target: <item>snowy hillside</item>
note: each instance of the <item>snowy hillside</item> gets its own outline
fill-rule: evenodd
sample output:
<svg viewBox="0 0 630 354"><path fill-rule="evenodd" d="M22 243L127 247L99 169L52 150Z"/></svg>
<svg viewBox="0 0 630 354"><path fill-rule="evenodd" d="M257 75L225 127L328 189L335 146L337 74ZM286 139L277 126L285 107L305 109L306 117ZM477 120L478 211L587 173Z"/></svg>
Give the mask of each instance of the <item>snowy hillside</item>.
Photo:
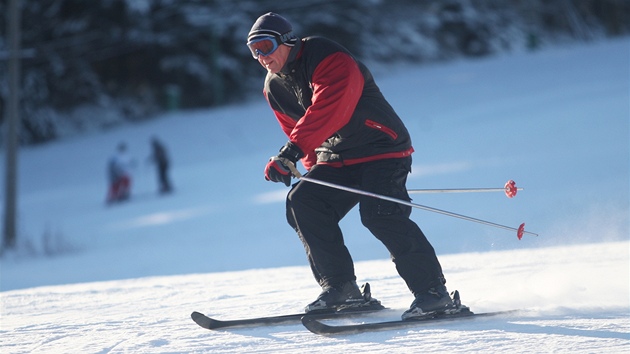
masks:
<svg viewBox="0 0 630 354"><path fill-rule="evenodd" d="M193 309L223 318L298 311L320 292L309 273L300 242L284 221L284 186L263 181L262 170L266 161L286 141L263 99L238 107L171 114L147 123L22 150L19 165L19 249L0 258L2 311L0 346L12 353L41 352L309 352L347 352L357 350L379 352L492 352L622 352L630 350L629 200L630 43L627 39L532 53L520 53L486 60L420 67L375 68L374 72L383 92L406 122L415 143L414 165L408 188L502 187L509 178L525 189L509 200L502 193L416 194L413 202L514 227L525 221L527 230L541 234L517 239L515 233L419 210L412 215L433 243L444 266L449 288L461 290L465 302L475 311L523 309L517 316L329 339L312 335L299 325L213 333L197 327L188 317ZM359 282L371 282L374 295L393 310L382 316L396 319L412 299L395 273L386 251L360 224L356 211L343 222L348 246L357 262ZM119 141L126 141L136 159L132 200L122 205L105 206L105 162ZM173 157L174 195L157 196L154 169L146 163L151 135L164 139Z"/></svg>
<svg viewBox="0 0 630 354"><path fill-rule="evenodd" d="M503 251L442 256L442 261L452 289L459 288L466 304L478 311L524 309L511 317L470 320L356 335L328 338L312 334L299 324L212 332L199 327L188 317L194 309L222 319L297 312L319 292L306 266L219 273L196 274L34 288L2 293L2 325L0 340L3 353L296 353L455 353L495 353L625 353L630 350L630 319L628 289L628 243L622 242L514 251ZM347 320L327 321L333 323L397 319L412 300L389 260L358 262L357 269L361 282L370 282L374 295L390 308L383 313Z"/></svg>

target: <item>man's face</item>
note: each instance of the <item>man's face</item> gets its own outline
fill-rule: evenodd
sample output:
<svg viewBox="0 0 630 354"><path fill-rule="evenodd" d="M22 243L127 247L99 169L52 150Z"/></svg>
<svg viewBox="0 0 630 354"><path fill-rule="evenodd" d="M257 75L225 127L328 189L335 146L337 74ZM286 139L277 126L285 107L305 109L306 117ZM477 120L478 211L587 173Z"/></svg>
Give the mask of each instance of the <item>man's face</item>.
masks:
<svg viewBox="0 0 630 354"><path fill-rule="evenodd" d="M286 62L288 56L291 49L289 46L282 44L272 53L266 56L260 55L259 56L257 61L271 73L278 73L282 68Z"/></svg>

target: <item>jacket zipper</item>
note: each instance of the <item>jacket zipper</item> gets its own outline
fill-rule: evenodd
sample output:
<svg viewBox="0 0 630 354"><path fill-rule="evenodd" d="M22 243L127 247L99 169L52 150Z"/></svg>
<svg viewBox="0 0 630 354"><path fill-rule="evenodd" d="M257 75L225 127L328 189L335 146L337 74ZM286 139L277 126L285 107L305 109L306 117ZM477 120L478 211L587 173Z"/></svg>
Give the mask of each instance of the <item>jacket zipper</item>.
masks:
<svg viewBox="0 0 630 354"><path fill-rule="evenodd" d="M388 135L394 140L398 139L397 138L397 133L393 130L385 126L369 119L365 121L365 125L371 128L379 130Z"/></svg>

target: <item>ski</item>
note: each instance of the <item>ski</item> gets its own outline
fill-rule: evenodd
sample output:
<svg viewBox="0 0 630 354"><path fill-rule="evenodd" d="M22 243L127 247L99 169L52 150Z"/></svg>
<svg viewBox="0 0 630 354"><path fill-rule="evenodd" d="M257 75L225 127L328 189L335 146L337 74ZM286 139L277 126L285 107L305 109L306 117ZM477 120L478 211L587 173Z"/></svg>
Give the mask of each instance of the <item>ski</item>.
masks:
<svg viewBox="0 0 630 354"><path fill-rule="evenodd" d="M213 330L221 329L229 327L241 327L265 325L280 324L290 322L295 322L305 315L304 313L300 313L285 315L265 317L251 318L231 320L221 320L209 317L199 312L195 311L191 315L192 320L203 328Z"/></svg>
<svg viewBox="0 0 630 354"><path fill-rule="evenodd" d="M429 324L437 322L450 321L465 319L472 319L480 317L486 317L511 314L517 312L517 310L503 311L480 313L474 313L466 308L459 312L452 314L429 315L415 320L400 320L357 324L343 325L328 325L323 323L317 318L309 315L302 318L303 325L310 331L316 334L323 335L338 335L367 332L417 326L424 324Z"/></svg>
<svg viewBox="0 0 630 354"><path fill-rule="evenodd" d="M274 316L227 320L221 320L210 317L196 311L192 312L191 317L193 321L203 328L207 329L214 330L232 327L246 327L270 325L274 325L286 323L299 323L300 319L308 314L310 317L318 319L334 318L342 316L351 316L374 312L385 309L378 300L371 298L370 285L367 283L362 286L362 293L366 302L358 306L348 306L325 312L296 313L292 314Z"/></svg>
<svg viewBox="0 0 630 354"><path fill-rule="evenodd" d="M212 318L194 310L191 315L192 320L204 329L215 330L236 327L250 327L270 325L275 325L287 323L299 323L301 318L307 315L307 313L298 313L283 315L265 317L261 317L227 320L223 320ZM351 310L310 314L307 316L317 319L329 319L333 318L355 316L379 311L386 308L383 307L379 308L368 308L357 310Z"/></svg>

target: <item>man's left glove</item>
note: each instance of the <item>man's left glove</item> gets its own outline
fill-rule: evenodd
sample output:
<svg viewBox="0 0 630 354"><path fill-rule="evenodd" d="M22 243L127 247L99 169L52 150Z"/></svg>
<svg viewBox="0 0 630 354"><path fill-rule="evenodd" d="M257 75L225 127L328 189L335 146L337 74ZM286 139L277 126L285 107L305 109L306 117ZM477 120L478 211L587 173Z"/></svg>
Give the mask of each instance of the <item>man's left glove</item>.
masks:
<svg viewBox="0 0 630 354"><path fill-rule="evenodd" d="M286 145L281 148L279 153L277 156L271 157L265 168L265 179L269 181L278 182L283 182L286 186L290 186L292 174L291 171L287 165L287 161L294 164L304 155L300 148L291 142L289 141Z"/></svg>

